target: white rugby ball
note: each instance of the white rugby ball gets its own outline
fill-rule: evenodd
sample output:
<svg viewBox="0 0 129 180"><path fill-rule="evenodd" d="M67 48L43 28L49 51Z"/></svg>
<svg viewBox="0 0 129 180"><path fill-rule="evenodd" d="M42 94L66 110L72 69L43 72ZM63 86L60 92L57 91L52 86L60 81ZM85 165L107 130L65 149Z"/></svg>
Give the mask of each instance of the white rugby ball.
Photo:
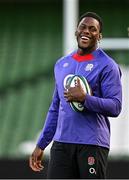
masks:
<svg viewBox="0 0 129 180"><path fill-rule="evenodd" d="M91 95L91 89L85 77L80 75L75 75L73 76L69 79L68 84L70 87L75 87L77 82L77 78L79 78L80 82L81 85L83 89L86 93L87 94ZM74 111L79 111L77 112L82 111L84 110L84 107L82 103L81 102L77 102L73 101L69 103L71 104L70 105Z"/></svg>

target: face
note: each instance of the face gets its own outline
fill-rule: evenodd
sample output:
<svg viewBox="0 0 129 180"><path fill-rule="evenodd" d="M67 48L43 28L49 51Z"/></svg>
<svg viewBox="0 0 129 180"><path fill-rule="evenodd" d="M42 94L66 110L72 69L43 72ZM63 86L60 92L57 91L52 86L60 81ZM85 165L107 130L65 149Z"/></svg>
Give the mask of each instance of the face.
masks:
<svg viewBox="0 0 129 180"><path fill-rule="evenodd" d="M83 51L90 52L96 49L97 47L97 41L100 40L101 37L100 28L99 22L95 19L91 17L86 17L82 19L79 24L76 31L76 36L78 44L78 48Z"/></svg>

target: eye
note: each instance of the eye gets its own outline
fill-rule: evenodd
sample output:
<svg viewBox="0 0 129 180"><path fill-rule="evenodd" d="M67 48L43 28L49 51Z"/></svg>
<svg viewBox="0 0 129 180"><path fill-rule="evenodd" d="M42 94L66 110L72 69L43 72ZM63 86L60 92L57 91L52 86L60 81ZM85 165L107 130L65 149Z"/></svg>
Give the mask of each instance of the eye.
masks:
<svg viewBox="0 0 129 180"><path fill-rule="evenodd" d="M79 26L79 30L80 28L81 30L85 28L85 26L86 25L82 24Z"/></svg>
<svg viewBox="0 0 129 180"><path fill-rule="evenodd" d="M93 26L89 26L91 27L89 28L91 32L93 32L97 31L97 28Z"/></svg>

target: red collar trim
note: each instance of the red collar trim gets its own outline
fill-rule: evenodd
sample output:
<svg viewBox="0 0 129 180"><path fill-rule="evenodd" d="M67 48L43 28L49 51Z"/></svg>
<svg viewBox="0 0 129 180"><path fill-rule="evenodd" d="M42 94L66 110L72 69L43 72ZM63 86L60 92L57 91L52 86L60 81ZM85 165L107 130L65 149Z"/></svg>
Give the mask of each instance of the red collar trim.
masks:
<svg viewBox="0 0 129 180"><path fill-rule="evenodd" d="M91 54L89 54L82 56L76 53L72 55L72 59L73 57L76 61L81 62L89 60L93 60L94 58L95 57Z"/></svg>

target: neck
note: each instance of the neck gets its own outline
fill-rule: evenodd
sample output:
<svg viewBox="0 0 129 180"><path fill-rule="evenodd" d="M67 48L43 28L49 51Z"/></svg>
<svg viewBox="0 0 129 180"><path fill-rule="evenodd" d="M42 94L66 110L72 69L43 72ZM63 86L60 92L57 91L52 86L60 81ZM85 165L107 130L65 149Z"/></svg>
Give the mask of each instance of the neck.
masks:
<svg viewBox="0 0 129 180"><path fill-rule="evenodd" d="M77 51L78 54L83 56L84 55L89 54L96 50L97 49L99 48L96 46L93 48L94 47L90 48L81 48L79 47Z"/></svg>

